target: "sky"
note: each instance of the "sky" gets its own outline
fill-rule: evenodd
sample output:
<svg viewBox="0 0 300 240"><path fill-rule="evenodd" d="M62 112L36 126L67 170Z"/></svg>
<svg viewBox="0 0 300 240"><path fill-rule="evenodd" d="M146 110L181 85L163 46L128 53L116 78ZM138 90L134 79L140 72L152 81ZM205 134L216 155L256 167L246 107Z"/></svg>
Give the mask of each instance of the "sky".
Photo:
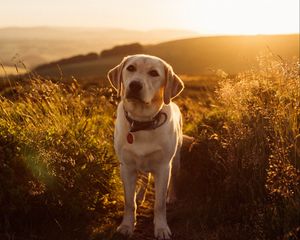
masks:
<svg viewBox="0 0 300 240"><path fill-rule="evenodd" d="M168 29L185 29L194 31L203 34L269 34L292 33L299 33L299 0L105 0L8 0L2 0L0 7L0 27L13 27L54 26L77 27L97 27L118 28L139 30Z"/></svg>

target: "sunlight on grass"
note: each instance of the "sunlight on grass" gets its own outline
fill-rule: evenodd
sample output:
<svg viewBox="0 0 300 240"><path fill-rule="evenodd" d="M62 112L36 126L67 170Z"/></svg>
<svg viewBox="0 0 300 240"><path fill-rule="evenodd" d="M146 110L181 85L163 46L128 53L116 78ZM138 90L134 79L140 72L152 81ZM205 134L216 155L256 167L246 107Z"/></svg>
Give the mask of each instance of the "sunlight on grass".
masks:
<svg viewBox="0 0 300 240"><path fill-rule="evenodd" d="M265 154L270 151L268 159L269 165L267 176L266 186L271 195L278 195L284 197L292 197L299 185L300 178L299 173L299 163L295 154L297 147L295 144L298 133L299 135L300 97L299 62L296 58L289 63L280 58L267 55L259 57L260 71L251 70L247 72L239 74L235 79L229 80L224 80L219 91L220 99L233 123L237 129L253 128L253 140L261 145L254 148L245 146L255 151L257 156L254 161L262 161ZM255 147L255 142L248 142ZM236 130L234 134L240 134Z"/></svg>
<svg viewBox="0 0 300 240"><path fill-rule="evenodd" d="M179 203L175 208L171 208L171 223L176 232L187 233L195 239L278 239L296 236L299 226L298 220L300 215L300 171L300 139L299 135L300 123L300 94L299 59L286 60L272 55L263 55L258 58L259 68L254 68L236 75L229 75L221 70L216 70L216 76L183 76L186 84L185 95L175 100L180 107L184 120L184 133L193 136L196 140L182 152L182 162L178 188ZM17 228L27 229L25 235L39 234L40 238L53 239L63 236L74 239L114 239L115 229L121 218L123 196L119 175L118 161L115 156L113 146L113 136L114 122L117 100L112 90L108 88L83 90L75 79L67 85L53 82L31 74L30 78L13 85L6 85L0 96L0 214L3 218L3 226L0 230L12 237ZM149 190L148 199L141 211L144 218L152 214L154 194Z"/></svg>
<svg viewBox="0 0 300 240"><path fill-rule="evenodd" d="M0 77L3 77L9 75L16 75L23 74L27 73L27 69L26 69L22 67L9 66L5 66L1 64L0 69Z"/></svg>
<svg viewBox="0 0 300 240"><path fill-rule="evenodd" d="M120 195L120 187L117 164L112 145L113 119L114 105L110 104L111 98L111 93L109 89L100 90L87 94L81 90L75 80L69 87L39 79L32 79L29 85L17 87L18 94L16 100L12 101L7 98L0 97L0 142L4 142L10 147L1 150L0 163L13 173L16 166L21 171L22 177L17 174L8 175L2 186L16 199L28 195L22 205L27 208L29 212L36 211L31 203L36 197L41 202L47 203L52 210L56 214L58 219L63 217L67 209L69 221L73 222L80 216L80 222L91 219L92 213L97 211L99 224L108 221L105 216L117 212L117 207L121 200ZM15 210L4 206L0 208L1 215L10 216ZM18 187L20 192L16 194L10 178L20 183ZM44 210L39 209L40 215ZM65 219L62 224L66 224ZM16 209L20 207L16 205Z"/></svg>
<svg viewBox="0 0 300 240"><path fill-rule="evenodd" d="M285 60L277 56L266 54L258 58L259 68L254 68L234 76L227 75L219 71L219 87L216 92L217 102L206 112L201 103L194 101L182 101L181 108L184 118L184 126L185 132L195 137L196 141L193 145L190 153L184 153L182 161L181 178L179 185L179 191L186 205L181 213L185 218L190 219L191 229L202 229L192 231L196 239L251 239L255 236L259 239L295 239L299 231L300 204L300 157L299 153L300 99L299 59Z"/></svg>

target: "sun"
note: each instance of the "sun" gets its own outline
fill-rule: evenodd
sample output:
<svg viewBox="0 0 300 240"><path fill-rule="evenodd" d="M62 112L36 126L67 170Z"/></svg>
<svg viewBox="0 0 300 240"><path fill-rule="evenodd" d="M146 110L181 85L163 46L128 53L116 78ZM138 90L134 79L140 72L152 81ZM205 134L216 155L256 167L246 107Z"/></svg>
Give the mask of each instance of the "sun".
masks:
<svg viewBox="0 0 300 240"><path fill-rule="evenodd" d="M184 23L187 28L195 30L199 32L210 34L236 34L240 35L247 34L275 34L294 33L299 32L299 0L293 0L286 1L278 0L253 0L249 1L241 0L224 0L220 1L216 0L206 1L200 1L194 0L188 2L190 3L185 9L183 19Z"/></svg>

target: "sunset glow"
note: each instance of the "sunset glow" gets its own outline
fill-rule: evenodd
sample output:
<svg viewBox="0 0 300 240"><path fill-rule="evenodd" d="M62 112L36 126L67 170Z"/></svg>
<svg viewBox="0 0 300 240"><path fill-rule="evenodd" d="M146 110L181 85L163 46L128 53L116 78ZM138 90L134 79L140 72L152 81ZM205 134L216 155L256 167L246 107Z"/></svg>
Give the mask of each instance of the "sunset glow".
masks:
<svg viewBox="0 0 300 240"><path fill-rule="evenodd" d="M249 1L233 0L219 1L215 0L211 1L200 1L194 0L188 8L184 20L186 23L186 27L202 32L210 34L269 34L292 33L299 32L299 0L294 0L283 1L277 0L253 0Z"/></svg>
<svg viewBox="0 0 300 240"><path fill-rule="evenodd" d="M56 0L50 1L29 0L25 2L20 0L5 1L1 4L0 27L23 26L63 26L86 27L100 27L119 28L141 30L164 29L188 29L203 34L264 34L299 33L299 0L206 0L167 0L163 1L157 0L146 1L130 0L125 1L117 0L106 1L100 0L78 0L74 1L68 0L60 1Z"/></svg>

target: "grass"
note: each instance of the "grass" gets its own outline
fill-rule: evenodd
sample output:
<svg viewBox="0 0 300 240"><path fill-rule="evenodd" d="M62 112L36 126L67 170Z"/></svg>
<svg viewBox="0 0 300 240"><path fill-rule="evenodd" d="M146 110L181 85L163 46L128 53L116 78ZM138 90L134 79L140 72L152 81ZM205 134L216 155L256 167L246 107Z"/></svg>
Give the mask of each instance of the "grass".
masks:
<svg viewBox="0 0 300 240"><path fill-rule="evenodd" d="M20 74L24 74L28 71L26 69L22 68L20 68L16 69L16 67L10 66L2 66L1 64L0 69L0 77L2 77L6 75L13 75Z"/></svg>
<svg viewBox="0 0 300 240"><path fill-rule="evenodd" d="M300 96L299 63L297 59L289 62L277 57L263 56L258 60L261 68L244 72L233 77L223 76L216 94L218 105L201 117L198 113L198 118L189 120L190 127L189 133L198 139L191 152L183 157L182 178L179 183L179 190L185 204L184 213L189 220L195 239L295 239L299 238L300 198L300 159L299 150L300 112ZM196 106L188 104L187 112L195 112Z"/></svg>
<svg viewBox="0 0 300 240"><path fill-rule="evenodd" d="M99 224L105 224L107 217L117 211L117 200L120 198L117 165L112 146L113 119L114 105L107 102L112 101L110 91L106 89L88 94L80 89L75 80L69 87L39 79L32 79L29 85L21 86L16 86L17 95L14 101L1 97L0 102L0 170L0 199L1 231L10 236L21 233L25 236L37 235L41 238L63 236L65 240L77 236L86 237L88 224L97 218Z"/></svg>
<svg viewBox="0 0 300 240"><path fill-rule="evenodd" d="M227 75L219 69L216 76L182 77L188 88L182 97L176 100L184 116L184 132L196 138L189 150L185 149L182 155L182 168L177 187L180 198L178 203L169 216L171 228L180 233L188 239L297 239L300 231L299 219L300 215L300 148L300 93L299 60L284 60L278 57L263 56L258 59L259 67L233 76ZM112 135L116 100L111 89L107 88L83 90L75 79L65 84L51 82L33 74L29 80L23 81L1 92L0 107L0 236L10 239L21 237L25 239L110 239L122 212L122 194L118 171L118 162L114 155Z"/></svg>

